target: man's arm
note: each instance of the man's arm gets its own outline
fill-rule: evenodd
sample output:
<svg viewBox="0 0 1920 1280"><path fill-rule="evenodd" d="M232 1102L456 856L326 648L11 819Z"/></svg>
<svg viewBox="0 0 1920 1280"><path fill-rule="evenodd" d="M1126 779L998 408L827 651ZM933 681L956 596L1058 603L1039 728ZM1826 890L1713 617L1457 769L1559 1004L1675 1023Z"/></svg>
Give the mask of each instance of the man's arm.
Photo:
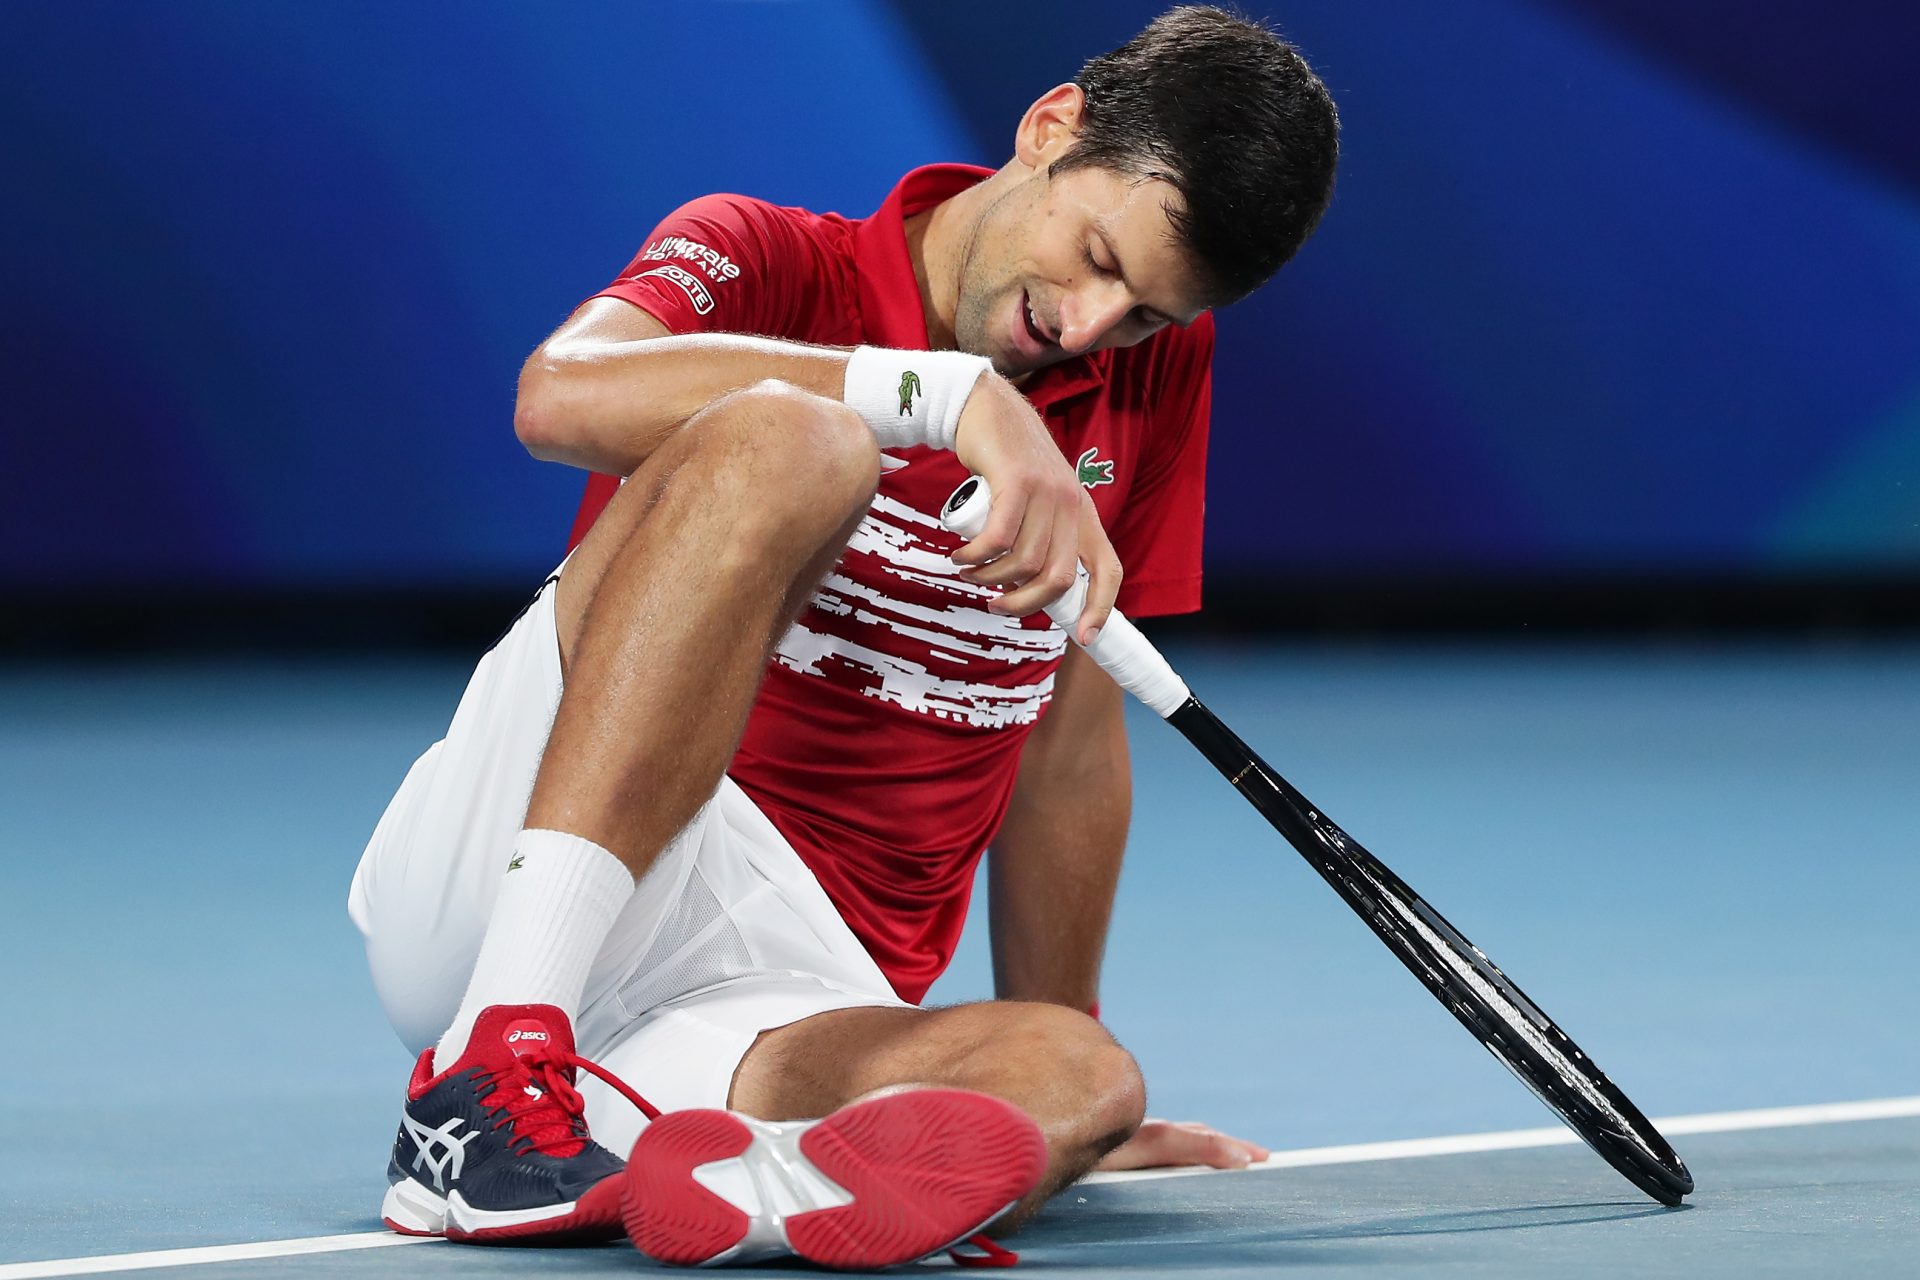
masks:
<svg viewBox="0 0 1920 1280"><path fill-rule="evenodd" d="M653 315L623 300L605 297L589 300L535 350L521 369L514 422L516 435L534 456L616 476L628 476L669 436L697 412L719 397L771 377L833 400L842 397L848 351L773 339L723 334L674 335Z"/></svg>
<svg viewBox="0 0 1920 1280"><path fill-rule="evenodd" d="M989 854L991 931L997 997L1050 1002L1086 1010L1097 1001L1102 958L1130 820L1131 780L1122 691L1085 653L1073 646L1059 668L1051 707L1025 743L1012 804ZM1177 1123L1149 1118L1134 1136L1099 1162L1103 1170L1198 1164L1234 1169L1268 1157L1268 1149L1196 1123Z"/></svg>
<svg viewBox="0 0 1920 1280"><path fill-rule="evenodd" d="M991 932L996 991L1000 998L1052 1002L1086 1010L1096 1002L1102 957L1130 819L1131 783L1122 691L1080 648L1070 647L1057 672L1051 706L1026 741L1011 805L989 854Z"/></svg>
<svg viewBox="0 0 1920 1280"><path fill-rule="evenodd" d="M703 408L729 393L771 378L837 402L844 395L850 351L776 339L717 333L673 335L655 316L619 298L596 298L583 305L529 357L522 369L515 411L515 433L534 456L618 476L631 475L657 447ZM1119 587L1120 565L1068 461L1063 458L1035 410L1008 380L990 371L980 376L959 415L953 448L958 460L993 485L994 507L983 533L953 554L969 581L1004 589L993 610L1022 617L1059 598L1074 582L1076 561L1086 565L1092 578L1080 627L1083 638L1103 624Z"/></svg>

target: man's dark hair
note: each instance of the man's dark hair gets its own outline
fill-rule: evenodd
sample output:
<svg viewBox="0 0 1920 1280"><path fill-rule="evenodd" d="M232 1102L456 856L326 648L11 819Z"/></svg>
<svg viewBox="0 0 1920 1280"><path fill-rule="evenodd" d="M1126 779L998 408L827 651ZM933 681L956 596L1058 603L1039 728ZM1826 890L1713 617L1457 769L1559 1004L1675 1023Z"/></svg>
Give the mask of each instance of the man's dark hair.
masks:
<svg viewBox="0 0 1920 1280"><path fill-rule="evenodd" d="M1339 121L1331 95L1297 50L1264 26L1213 7L1183 6L1168 11L1127 43L1086 63L1075 80L1086 97L1078 143L1050 167L1051 175L1097 166L1133 177L1164 179L1179 192L1184 208L1169 208L1174 228L1195 262L1210 301L1227 302L1246 296L1273 275L1311 235L1330 200L1338 154Z"/></svg>

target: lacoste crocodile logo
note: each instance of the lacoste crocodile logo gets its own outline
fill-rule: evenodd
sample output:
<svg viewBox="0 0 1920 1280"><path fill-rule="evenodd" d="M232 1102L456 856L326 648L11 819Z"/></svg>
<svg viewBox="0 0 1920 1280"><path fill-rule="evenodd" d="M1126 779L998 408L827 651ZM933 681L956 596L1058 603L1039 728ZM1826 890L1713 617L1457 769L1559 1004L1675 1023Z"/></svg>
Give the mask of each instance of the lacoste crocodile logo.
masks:
<svg viewBox="0 0 1920 1280"><path fill-rule="evenodd" d="M913 416L912 402L914 397L924 395L921 381L913 370L903 372L899 386L900 416Z"/></svg>
<svg viewBox="0 0 1920 1280"><path fill-rule="evenodd" d="M1096 460L1098 446L1086 450L1077 460L1077 476L1080 484L1089 489L1104 485L1114 484L1113 471L1115 464L1112 460Z"/></svg>

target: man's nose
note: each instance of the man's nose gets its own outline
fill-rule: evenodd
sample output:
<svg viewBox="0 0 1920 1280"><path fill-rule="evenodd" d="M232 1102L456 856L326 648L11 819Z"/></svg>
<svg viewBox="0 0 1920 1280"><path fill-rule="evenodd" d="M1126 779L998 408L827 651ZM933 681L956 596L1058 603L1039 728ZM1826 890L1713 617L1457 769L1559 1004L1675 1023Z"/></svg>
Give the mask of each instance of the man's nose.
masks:
<svg viewBox="0 0 1920 1280"><path fill-rule="evenodd" d="M1129 313L1135 302L1125 284L1117 280L1088 282L1063 297L1060 315L1060 345L1065 351L1077 355L1090 349Z"/></svg>

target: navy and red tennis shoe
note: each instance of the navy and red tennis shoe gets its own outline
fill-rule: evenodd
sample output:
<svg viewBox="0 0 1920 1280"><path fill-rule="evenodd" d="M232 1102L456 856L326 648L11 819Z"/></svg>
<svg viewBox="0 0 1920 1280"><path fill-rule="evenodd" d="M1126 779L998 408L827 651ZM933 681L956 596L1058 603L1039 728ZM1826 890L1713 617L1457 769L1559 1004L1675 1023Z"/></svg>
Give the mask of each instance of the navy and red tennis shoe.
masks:
<svg viewBox="0 0 1920 1280"><path fill-rule="evenodd" d="M660 1113L610 1073L575 1053L570 1020L553 1005L491 1006L479 1014L461 1059L437 1074L431 1047L416 1062L388 1170L389 1188L382 1206L382 1220L396 1232L478 1242L611 1240L621 1236L620 1159L591 1140L575 1079L582 1068L607 1081L651 1118Z"/></svg>
<svg viewBox="0 0 1920 1280"><path fill-rule="evenodd" d="M575 1052L569 1020L552 1005L496 1006L482 1012L460 1060L436 1074L431 1048L417 1061L389 1167L382 1219L395 1231L482 1243L604 1242L627 1234L639 1250L657 1261L688 1266L750 1261L792 1255L835 1269L873 1269L911 1262L970 1242L984 1252L953 1256L970 1265L1010 1265L1016 1256L976 1234L1037 1187L1047 1167L1045 1142L1031 1117L1008 1102L964 1090L908 1088L853 1102L821 1120L771 1123L716 1109L661 1114L615 1076ZM590 1139L576 1082L578 1068L598 1075L642 1111L650 1122L625 1163Z"/></svg>

